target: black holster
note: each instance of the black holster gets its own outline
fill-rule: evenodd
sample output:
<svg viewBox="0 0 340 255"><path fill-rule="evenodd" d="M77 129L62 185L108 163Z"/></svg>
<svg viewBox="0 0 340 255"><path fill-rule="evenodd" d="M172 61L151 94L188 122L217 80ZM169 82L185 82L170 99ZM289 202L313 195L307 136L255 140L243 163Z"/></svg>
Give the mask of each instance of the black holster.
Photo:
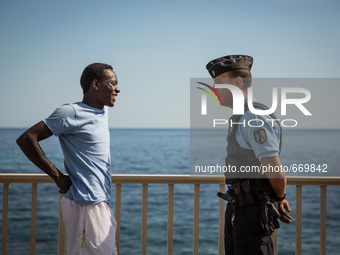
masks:
<svg viewBox="0 0 340 255"><path fill-rule="evenodd" d="M271 234L275 231L274 230L279 228L280 226L278 219L281 215L280 214L273 204L273 203L270 202L270 199L267 192L262 192L257 194L260 202L261 209L260 216L260 220L262 229L267 233Z"/></svg>

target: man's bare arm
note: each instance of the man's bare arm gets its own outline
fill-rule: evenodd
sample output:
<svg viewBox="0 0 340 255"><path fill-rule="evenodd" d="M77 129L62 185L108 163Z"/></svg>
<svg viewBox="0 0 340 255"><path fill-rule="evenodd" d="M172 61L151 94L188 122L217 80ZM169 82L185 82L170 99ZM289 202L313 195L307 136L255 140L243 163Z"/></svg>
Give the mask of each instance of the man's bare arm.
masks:
<svg viewBox="0 0 340 255"><path fill-rule="evenodd" d="M266 157L261 159L261 165L267 167L268 171L267 170L266 175L276 195L276 197L283 197L285 193L286 187L286 177L285 173L282 168L281 165L279 157ZM285 199L282 200L278 202L279 211L281 215L280 220L286 223L291 223L291 216L286 213L291 211L288 201ZM280 171L269 171L270 167L277 169L280 169Z"/></svg>
<svg viewBox="0 0 340 255"><path fill-rule="evenodd" d="M52 136L52 132L50 130L43 121L41 121L30 128L26 131L17 139L17 143L21 149L31 162L32 162L38 167L52 178L60 189L60 193L66 193L72 183L69 177L60 172L51 162L46 156L38 142Z"/></svg>

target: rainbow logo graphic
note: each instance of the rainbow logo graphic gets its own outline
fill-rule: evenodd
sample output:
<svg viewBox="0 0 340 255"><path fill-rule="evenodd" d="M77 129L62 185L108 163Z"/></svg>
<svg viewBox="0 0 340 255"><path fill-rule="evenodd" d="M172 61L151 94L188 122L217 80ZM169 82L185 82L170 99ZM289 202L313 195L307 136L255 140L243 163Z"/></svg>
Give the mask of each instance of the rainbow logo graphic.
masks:
<svg viewBox="0 0 340 255"><path fill-rule="evenodd" d="M208 88L215 94L218 99L221 106L222 106L222 102L220 97L214 88L211 86L202 82L197 82L197 83L207 87ZM214 97L210 91L206 89L199 87L197 87L197 88L206 92L213 100L215 104L216 106L217 104L217 103Z"/></svg>

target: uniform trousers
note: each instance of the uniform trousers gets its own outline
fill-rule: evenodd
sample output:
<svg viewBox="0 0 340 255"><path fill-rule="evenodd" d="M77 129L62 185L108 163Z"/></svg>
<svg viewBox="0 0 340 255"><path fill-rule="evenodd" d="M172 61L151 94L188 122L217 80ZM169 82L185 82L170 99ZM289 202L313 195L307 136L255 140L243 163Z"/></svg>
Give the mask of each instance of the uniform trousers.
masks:
<svg viewBox="0 0 340 255"><path fill-rule="evenodd" d="M225 215L225 255L273 255L273 245L270 234L263 231L261 227L260 218L260 206L259 202L255 202L253 205L241 207L235 207L235 213L234 224L232 224L232 217L234 209L232 205L228 202Z"/></svg>
<svg viewBox="0 0 340 255"><path fill-rule="evenodd" d="M78 204L68 198L62 197L61 202L61 209L66 229L67 245L67 255L116 255L117 253L115 236L116 234L116 228L117 224L114 215L106 202L101 202L99 203L86 205L82 204Z"/></svg>

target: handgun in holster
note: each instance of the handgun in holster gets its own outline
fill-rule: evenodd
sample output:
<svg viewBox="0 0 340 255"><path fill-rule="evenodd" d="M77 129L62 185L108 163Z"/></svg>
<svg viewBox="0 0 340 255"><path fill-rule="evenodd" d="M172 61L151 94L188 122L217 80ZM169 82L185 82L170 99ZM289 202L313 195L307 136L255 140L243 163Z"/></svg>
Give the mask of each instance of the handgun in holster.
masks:
<svg viewBox="0 0 340 255"><path fill-rule="evenodd" d="M218 198L219 196L220 198L225 200L235 206L237 205L237 199L232 193L230 188L228 186L228 190L224 193L220 192L217 193Z"/></svg>

